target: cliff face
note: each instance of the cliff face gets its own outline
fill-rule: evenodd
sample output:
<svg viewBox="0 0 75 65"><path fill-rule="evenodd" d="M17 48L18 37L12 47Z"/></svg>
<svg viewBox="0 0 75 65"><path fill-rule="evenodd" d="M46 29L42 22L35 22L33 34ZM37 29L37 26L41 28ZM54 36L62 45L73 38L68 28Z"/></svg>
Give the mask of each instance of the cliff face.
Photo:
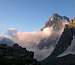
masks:
<svg viewBox="0 0 75 65"><path fill-rule="evenodd" d="M26 50L26 48L23 48L16 44L15 44L11 47L8 46L4 44L0 44L0 65L19 65L17 64L24 65L40 65L39 62L37 62L34 58L34 53Z"/></svg>
<svg viewBox="0 0 75 65"><path fill-rule="evenodd" d="M59 40L57 45L56 46L55 50L53 51L52 55L57 56L62 53L70 46L73 39L73 34L72 29L66 28L65 27L64 31L61 36Z"/></svg>
<svg viewBox="0 0 75 65"><path fill-rule="evenodd" d="M52 54L42 61L42 64L45 65L51 65L49 64L54 65L56 65L58 61L59 62L60 62L59 59L62 60L62 58L66 58L64 57L60 58L62 57L56 57L61 54L70 46L73 39L73 29L69 28L65 28L64 31L61 36L59 40L57 45L56 46L56 47L52 53ZM63 60L64 62L66 61L64 60ZM71 57L71 55L69 56ZM67 55L67 57L68 57L68 56ZM72 59L73 58L71 58L71 59ZM68 60L67 59L67 61L68 61ZM61 62L62 62L63 61L61 61ZM66 63L65 62L65 64L66 64Z"/></svg>
<svg viewBox="0 0 75 65"><path fill-rule="evenodd" d="M70 46L69 47L66 51L59 55L56 59L56 65L75 65L75 61L74 63L75 59L75 29L73 28L71 28L71 30L73 34L73 39ZM67 35L67 37L68 37L68 36ZM65 37L65 39L66 39L66 38Z"/></svg>

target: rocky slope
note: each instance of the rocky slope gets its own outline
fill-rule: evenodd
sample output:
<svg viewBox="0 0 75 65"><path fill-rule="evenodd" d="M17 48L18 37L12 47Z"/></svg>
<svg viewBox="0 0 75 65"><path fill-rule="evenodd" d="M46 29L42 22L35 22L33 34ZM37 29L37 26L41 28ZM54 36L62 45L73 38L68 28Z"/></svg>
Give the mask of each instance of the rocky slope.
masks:
<svg viewBox="0 0 75 65"><path fill-rule="evenodd" d="M34 59L34 53L26 50L26 48L23 48L16 44L15 43L12 47L5 45L7 44L0 44L0 65L40 65L39 61L38 63L37 60Z"/></svg>
<svg viewBox="0 0 75 65"><path fill-rule="evenodd" d="M62 57L56 58L56 60L55 65L75 65L75 54L70 54L66 55Z"/></svg>

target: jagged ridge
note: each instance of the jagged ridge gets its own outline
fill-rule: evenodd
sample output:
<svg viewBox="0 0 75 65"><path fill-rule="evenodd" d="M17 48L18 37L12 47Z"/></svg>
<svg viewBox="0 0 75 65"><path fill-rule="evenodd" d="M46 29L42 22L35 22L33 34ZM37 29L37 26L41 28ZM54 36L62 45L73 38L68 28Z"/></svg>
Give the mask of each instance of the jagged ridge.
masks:
<svg viewBox="0 0 75 65"><path fill-rule="evenodd" d="M24 65L40 65L40 63L35 59L34 58L34 53L30 51L27 51L26 48L23 48L17 44L15 44L11 47L4 44L0 44L0 65L19 65L17 64Z"/></svg>

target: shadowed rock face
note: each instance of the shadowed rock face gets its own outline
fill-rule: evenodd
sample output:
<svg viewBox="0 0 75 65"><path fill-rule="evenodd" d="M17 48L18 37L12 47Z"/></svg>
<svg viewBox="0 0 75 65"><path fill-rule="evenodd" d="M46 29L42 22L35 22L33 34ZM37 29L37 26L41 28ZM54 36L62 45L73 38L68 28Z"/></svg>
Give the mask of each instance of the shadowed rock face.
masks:
<svg viewBox="0 0 75 65"><path fill-rule="evenodd" d="M57 45L56 46L56 47L52 53L52 54L42 61L42 64L47 65L51 65L49 64L56 65L56 62L57 56L64 52L71 44L71 43L73 39L73 33L72 29L66 28L65 27L64 31L61 36L59 40Z"/></svg>
<svg viewBox="0 0 75 65"><path fill-rule="evenodd" d="M66 28L65 30L64 28L64 31L61 36L59 40L57 45L56 46L55 50L53 51L52 55L56 56L62 53L70 46L73 39L73 36L72 29L70 29Z"/></svg>
<svg viewBox="0 0 75 65"><path fill-rule="evenodd" d="M33 58L34 57L34 53L30 51L27 51L26 48L23 48L21 47L17 44L15 44L11 47L4 44L0 44L0 65L41 65L39 64L41 63L37 62L38 61Z"/></svg>

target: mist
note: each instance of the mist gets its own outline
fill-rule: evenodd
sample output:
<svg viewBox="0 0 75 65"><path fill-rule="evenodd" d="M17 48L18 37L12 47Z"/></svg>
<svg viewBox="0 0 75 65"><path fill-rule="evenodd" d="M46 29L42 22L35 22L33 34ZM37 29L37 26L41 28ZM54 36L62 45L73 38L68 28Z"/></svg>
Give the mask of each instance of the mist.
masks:
<svg viewBox="0 0 75 65"><path fill-rule="evenodd" d="M66 23L67 25L68 23L67 19L64 19L64 17L57 14L52 14L54 15L50 17L50 18L42 28L43 29L38 30L40 31L35 30L37 31L27 32L20 32L14 28L9 28L7 34L8 32L7 38L8 38L12 40L16 43L30 51L33 51L34 53L34 58L35 58L39 61L43 60L44 59L52 53L52 52L55 48L56 44L57 44L60 37L64 29Z"/></svg>
<svg viewBox="0 0 75 65"><path fill-rule="evenodd" d="M51 54L51 53L54 49L57 43L57 42L59 39L64 29L64 23L62 23L61 26L62 26L60 30L59 28L59 31L54 30L54 25L53 25L49 27L44 28L41 32L41 29L40 31L26 32L20 32L15 29L9 29L8 33L10 37L14 42L19 44L21 46L26 48L27 50L35 52L34 53L34 58L35 58L39 61L44 59L45 58L49 55ZM9 34L10 33L12 34Z"/></svg>

